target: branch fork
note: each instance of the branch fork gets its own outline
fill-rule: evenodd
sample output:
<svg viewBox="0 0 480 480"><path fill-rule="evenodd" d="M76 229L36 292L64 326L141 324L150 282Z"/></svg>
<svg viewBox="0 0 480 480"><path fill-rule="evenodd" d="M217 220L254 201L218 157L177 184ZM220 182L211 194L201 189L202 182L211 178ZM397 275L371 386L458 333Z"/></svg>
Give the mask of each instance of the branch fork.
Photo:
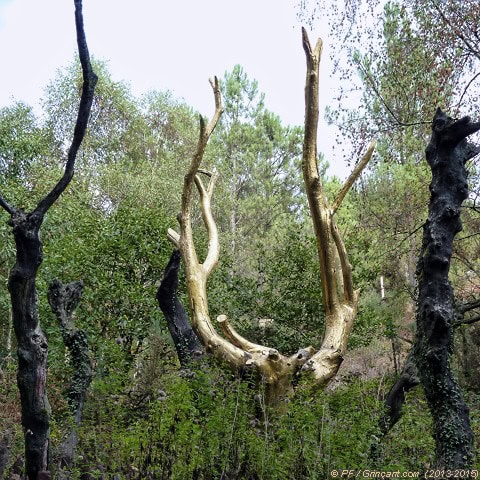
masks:
<svg viewBox="0 0 480 480"><path fill-rule="evenodd" d="M326 323L324 339L320 348L303 366L303 370L309 372L313 377L315 385L322 386L328 383L337 372L342 362L357 311L359 291L354 289L351 267L343 239L336 224L335 215L349 190L365 168L372 157L375 147L375 139L371 142L366 151L340 190L331 206L324 193L318 168L317 148L319 73L319 67L322 49L321 40L312 48L305 29L302 29L303 45L306 57L307 69L305 93L306 100L305 117L305 134L302 163L302 170L316 237L318 254L321 270L322 290L326 313ZM340 269L336 269L336 259L340 260Z"/></svg>
<svg viewBox="0 0 480 480"><path fill-rule="evenodd" d="M184 261L193 328L207 349L216 357L226 361L236 370L253 367L267 386L267 402L276 403L293 392L293 377L301 371L311 372L315 385L324 385L335 375L342 361L358 306L358 291L353 289L352 270L343 240L337 228L334 216L346 195L371 158L375 147L375 142L371 143L367 151L343 186L332 205L328 204L319 175L317 159L318 95L319 66L322 47L320 39L313 49L303 29L303 44L307 59L305 133L302 168L315 231L322 274L322 287L327 317L325 335L321 348L317 351L310 346L289 357L283 356L278 350L250 342L238 333L230 323L226 315L219 315L216 322L223 335L219 335L209 316L206 287L208 278L218 262L220 248L217 229L211 210L211 202L216 175L199 169L209 139L223 111L217 77L210 81L214 93L215 111L209 124L200 116L200 131L197 147L184 180L181 211L179 216L180 234L169 228L167 235L169 239L180 251ZM202 215L209 237L208 252L203 264L199 262L193 240L191 219L193 183L199 193ZM206 189L199 175L203 174L211 178ZM340 268L337 273L335 266L335 260L339 258Z"/></svg>

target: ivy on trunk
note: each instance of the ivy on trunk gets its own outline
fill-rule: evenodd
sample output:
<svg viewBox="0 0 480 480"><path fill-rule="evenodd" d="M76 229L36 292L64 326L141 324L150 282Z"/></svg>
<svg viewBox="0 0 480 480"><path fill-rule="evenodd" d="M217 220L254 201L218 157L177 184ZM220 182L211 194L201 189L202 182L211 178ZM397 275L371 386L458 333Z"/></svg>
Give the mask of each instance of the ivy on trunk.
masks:
<svg viewBox="0 0 480 480"><path fill-rule="evenodd" d="M472 461L473 435L470 424L469 413L451 369L449 359L453 346L453 330L456 318L452 288L448 278L454 237L462 228L460 217L460 208L468 193L466 162L478 153L480 149L465 139L480 129L480 123L473 123L468 116L455 121L437 108L433 121L431 138L426 150L426 159L432 171L431 191L428 218L424 225L422 245L417 267L418 295L416 320L417 330L414 352L418 372L433 418L436 447L435 466L443 468L468 468Z"/></svg>
<svg viewBox="0 0 480 480"><path fill-rule="evenodd" d="M50 284L48 292L48 300L60 326L64 343L70 353L71 362L73 369L73 375L71 383L67 391L67 398L73 418L73 425L59 448L59 470L57 474L59 480L66 478L65 469L73 466L76 448L78 443L78 431L81 425L84 404L93 375L93 370L88 343L88 338L85 331L75 327L74 312L80 301L83 290L83 281L77 281L64 285L58 279L54 279Z"/></svg>

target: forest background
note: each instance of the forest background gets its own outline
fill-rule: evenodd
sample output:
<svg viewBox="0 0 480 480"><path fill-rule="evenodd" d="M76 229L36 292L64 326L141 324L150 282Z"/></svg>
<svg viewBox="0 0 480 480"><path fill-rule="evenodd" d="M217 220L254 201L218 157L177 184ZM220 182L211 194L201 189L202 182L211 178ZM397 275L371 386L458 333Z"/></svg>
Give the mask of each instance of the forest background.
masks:
<svg viewBox="0 0 480 480"><path fill-rule="evenodd" d="M430 173L423 159L433 113L438 104L456 118L467 113L478 119L478 2L418 2L387 2L349 3L324 11L334 43L330 65L340 88L327 102L326 119L338 128L338 144L328 158L319 157L325 174L328 162L347 156L352 166L371 137L379 138L375 159L345 201L337 217L354 270L355 285L362 289L360 310L340 374L325 392L295 396L285 413L269 417L261 394L216 364L205 361L193 376L180 368L155 295L172 250L165 231L177 223L183 177L197 140L198 117L192 107L166 90L135 95L127 83L114 78L104 60L93 61L99 79L89 127L72 184L46 218L43 232L44 260L38 281L41 320L49 341L48 388L53 417L52 444L58 446L71 421L64 393L72 372L59 327L47 301L48 284L55 276L65 282L82 279L85 285L75 322L88 333L95 374L85 408L74 475L91 478L326 478L332 469L371 467L410 470L426 468L434 458L430 419L420 388L410 392L402 420L384 440L382 450L373 461L369 453L373 437L378 436L385 395L400 370L414 336L415 269L428 202ZM221 233L222 257L208 290L212 316L227 312L238 330L250 339L292 353L305 345L321 343L324 319L315 242L300 173L303 128L284 124L280 116L268 109L260 85L238 64L226 70L220 82L226 110L205 154L205 166L220 173L212 208ZM73 128L81 78L77 62L60 69L44 90L40 111L22 102L11 102L0 109L1 192L15 204L30 207L61 174L66 140ZM7 281L15 250L8 227L0 229L0 422L9 439L9 459L4 471L13 473L22 456L22 438L15 378L16 367ZM457 240L450 274L458 303L477 301L480 292L478 178L478 162L470 163L470 195L462 211L464 229ZM455 367L468 401L477 440L479 431L478 400L479 333L474 309L456 330ZM320 22L316 3L297 5L292 24ZM326 175L326 191L333 197L340 187L339 179ZM198 243L207 242L197 213ZM303 109L303 79L298 102ZM155 61L162 64L160 47ZM299 37L298 58L303 59ZM179 287L185 303L185 286Z"/></svg>

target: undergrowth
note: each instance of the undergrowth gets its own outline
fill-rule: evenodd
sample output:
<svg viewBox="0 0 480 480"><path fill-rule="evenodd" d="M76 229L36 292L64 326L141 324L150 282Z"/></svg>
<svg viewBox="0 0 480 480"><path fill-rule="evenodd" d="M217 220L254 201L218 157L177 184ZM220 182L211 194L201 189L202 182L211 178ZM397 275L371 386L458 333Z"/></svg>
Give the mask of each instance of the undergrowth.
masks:
<svg viewBox="0 0 480 480"><path fill-rule="evenodd" d="M378 435L378 421L383 409L382 400L391 381L354 379L346 385L312 395L300 392L287 404L274 411L265 408L263 394L247 379L239 379L227 373L218 365L204 365L192 371L167 370L160 376L150 378L142 387L143 391L132 391L131 382L122 374L111 371L108 376L94 381L86 407L75 468L70 471L70 479L89 480L96 479L215 480L310 480L330 478L331 470L373 469L385 471L413 471L426 469L433 459L434 445L431 435L431 422L426 403L420 388L409 393L402 419L382 442L382 447L374 462L369 455L372 440ZM22 453L21 430L18 424L18 408L13 369L10 365L4 372L0 397L2 426L9 426L13 437L9 469ZM52 418L52 464L55 469L56 446L62 437L65 419ZM468 399L472 409L472 424L478 440L480 425L477 396L470 392Z"/></svg>

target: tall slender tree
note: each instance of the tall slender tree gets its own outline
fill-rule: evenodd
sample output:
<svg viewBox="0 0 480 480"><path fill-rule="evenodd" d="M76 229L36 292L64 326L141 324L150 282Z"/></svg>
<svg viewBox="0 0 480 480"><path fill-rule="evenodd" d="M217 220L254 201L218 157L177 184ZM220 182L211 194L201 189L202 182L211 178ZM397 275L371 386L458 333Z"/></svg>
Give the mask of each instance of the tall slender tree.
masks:
<svg viewBox="0 0 480 480"><path fill-rule="evenodd" d="M73 136L68 153L64 174L48 194L41 198L36 207L29 213L10 204L0 195L0 205L10 216L9 224L12 228L16 249L16 261L10 273L8 285L11 297L13 323L18 345L18 372L17 379L21 398L22 416L22 424L25 434L25 448L26 472L29 480L36 480L48 470L49 454L50 409L46 386L48 341L40 325L37 302L36 281L37 273L43 259L42 244L40 237L40 230L46 214L68 185L73 177L76 157L85 134L90 113L97 78L92 69L84 30L81 0L74 0L78 51L82 67L83 79L82 93Z"/></svg>

